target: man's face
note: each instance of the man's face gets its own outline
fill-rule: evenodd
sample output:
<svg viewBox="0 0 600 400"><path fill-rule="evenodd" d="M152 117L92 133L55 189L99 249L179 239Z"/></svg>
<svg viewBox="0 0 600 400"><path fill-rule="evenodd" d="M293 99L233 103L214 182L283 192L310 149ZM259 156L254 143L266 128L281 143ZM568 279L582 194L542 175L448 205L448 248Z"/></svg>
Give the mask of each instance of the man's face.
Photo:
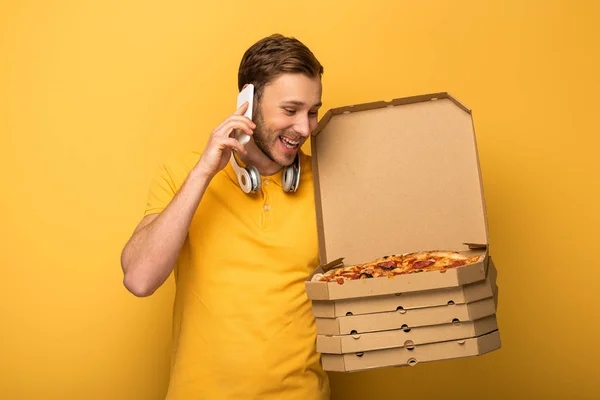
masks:
<svg viewBox="0 0 600 400"><path fill-rule="evenodd" d="M319 78L311 78L302 74L283 74L276 78L264 87L261 101L254 119L256 126L253 137L259 149L273 161L282 166L292 165L299 149L316 127L318 122L318 111L321 105L321 98L322 86Z"/></svg>

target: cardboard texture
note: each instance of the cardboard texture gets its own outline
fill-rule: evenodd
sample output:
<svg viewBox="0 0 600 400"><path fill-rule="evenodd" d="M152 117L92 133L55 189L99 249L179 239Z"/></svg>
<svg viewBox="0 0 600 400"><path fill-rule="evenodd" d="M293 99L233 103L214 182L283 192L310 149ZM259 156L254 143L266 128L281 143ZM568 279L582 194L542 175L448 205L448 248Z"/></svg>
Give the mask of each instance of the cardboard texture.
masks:
<svg viewBox="0 0 600 400"><path fill-rule="evenodd" d="M448 93L431 94L337 108L327 112L312 135L311 140L320 259L321 264L305 282L307 297L312 300L317 330L317 351L321 353L324 370L332 371L354 371L389 366L413 365L417 363L480 355L501 348L496 316L498 290L496 283L497 271L490 256L485 202L471 110ZM483 255L478 263L443 271L421 272L387 278L375 278L343 282L311 282L313 275L346 265L356 265L391 255L433 250L458 251L469 256Z"/></svg>
<svg viewBox="0 0 600 400"><path fill-rule="evenodd" d="M463 304L483 299L488 297L492 297L496 287L497 271L490 256L488 270L488 275L485 280L453 288L446 288L434 290L404 293L397 293L393 295L374 296L367 298L355 298L330 301L324 300L315 300L311 303L314 317L328 318L391 311L395 311L400 308L407 309L438 306L450 304Z"/></svg>
<svg viewBox="0 0 600 400"><path fill-rule="evenodd" d="M499 349L501 344L499 331L495 331L475 338L437 343L372 351L363 353L343 354L321 354L323 368L327 371L350 372L384 367L399 366L413 366L419 363L477 356Z"/></svg>
<svg viewBox="0 0 600 400"><path fill-rule="evenodd" d="M311 136L311 144L315 177L316 200L321 262L326 263L343 256L347 265L367 262L381 256L425 250L469 250L463 243L488 244L487 222L471 111L447 93L435 94L334 109L328 111Z"/></svg>
<svg viewBox="0 0 600 400"><path fill-rule="evenodd" d="M401 329L387 331L341 336L331 336L317 335L317 352L321 353L340 354L353 353L399 347L405 347L477 337L494 331L498 329L495 314L474 321L460 322L447 324Z"/></svg>
<svg viewBox="0 0 600 400"><path fill-rule="evenodd" d="M347 335L355 333L361 333L408 328L457 322L471 321L495 314L496 310L496 302L493 296L476 302L464 304L401 310L390 312L359 315L334 318L316 318L316 327L318 335Z"/></svg>

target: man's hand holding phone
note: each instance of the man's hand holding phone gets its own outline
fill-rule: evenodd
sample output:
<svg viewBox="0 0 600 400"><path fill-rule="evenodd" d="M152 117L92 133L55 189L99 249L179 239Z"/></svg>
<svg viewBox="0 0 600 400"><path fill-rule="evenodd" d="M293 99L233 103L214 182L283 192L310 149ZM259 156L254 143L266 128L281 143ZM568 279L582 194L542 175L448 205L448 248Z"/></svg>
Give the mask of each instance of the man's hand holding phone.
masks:
<svg viewBox="0 0 600 400"><path fill-rule="evenodd" d="M239 140L231 135L238 130L250 136L253 136L253 131L256 126L248 117L244 116L249 106L249 102L244 102L236 111L236 112L223 121L219 126L212 131L207 144L199 161L195 168L197 172L211 179L221 170L226 166L230 158L233 148L242 154L247 154L246 150Z"/></svg>
<svg viewBox="0 0 600 400"><path fill-rule="evenodd" d="M248 83L238 95L237 100L237 110L217 127L213 131L210 136L206 147L201 158L195 168L197 172L209 179L213 177L226 166L231 156L231 152L235 149L240 153L245 155L247 153L243 145L247 143L250 139L256 126L252 121L253 102L254 94L254 86Z"/></svg>

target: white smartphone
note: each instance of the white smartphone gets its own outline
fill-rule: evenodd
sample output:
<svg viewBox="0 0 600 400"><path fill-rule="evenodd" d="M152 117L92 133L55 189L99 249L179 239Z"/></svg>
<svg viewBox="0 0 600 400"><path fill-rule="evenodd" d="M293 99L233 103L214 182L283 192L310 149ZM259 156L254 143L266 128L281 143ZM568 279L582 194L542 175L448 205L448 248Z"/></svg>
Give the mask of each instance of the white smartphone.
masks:
<svg viewBox="0 0 600 400"><path fill-rule="evenodd" d="M238 94L237 101L237 109L242 106L245 102L249 102L248 108L244 114L247 117L252 120L253 103L254 91L254 84L249 84ZM247 143L251 137L241 130L236 130L234 135L237 140L243 145Z"/></svg>

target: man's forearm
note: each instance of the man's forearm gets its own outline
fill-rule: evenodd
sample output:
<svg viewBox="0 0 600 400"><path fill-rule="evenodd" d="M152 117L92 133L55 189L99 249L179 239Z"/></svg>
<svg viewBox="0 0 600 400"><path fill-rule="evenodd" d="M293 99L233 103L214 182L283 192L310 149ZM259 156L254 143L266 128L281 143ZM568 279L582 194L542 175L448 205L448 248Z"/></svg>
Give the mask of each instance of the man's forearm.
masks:
<svg viewBox="0 0 600 400"><path fill-rule="evenodd" d="M150 222L142 222L125 247L121 257L121 261L124 274L124 283L128 290L137 296L149 296L164 283L172 271L187 235L192 219L210 181L209 178L192 170L185 182L166 208L159 214L152 218Z"/></svg>

